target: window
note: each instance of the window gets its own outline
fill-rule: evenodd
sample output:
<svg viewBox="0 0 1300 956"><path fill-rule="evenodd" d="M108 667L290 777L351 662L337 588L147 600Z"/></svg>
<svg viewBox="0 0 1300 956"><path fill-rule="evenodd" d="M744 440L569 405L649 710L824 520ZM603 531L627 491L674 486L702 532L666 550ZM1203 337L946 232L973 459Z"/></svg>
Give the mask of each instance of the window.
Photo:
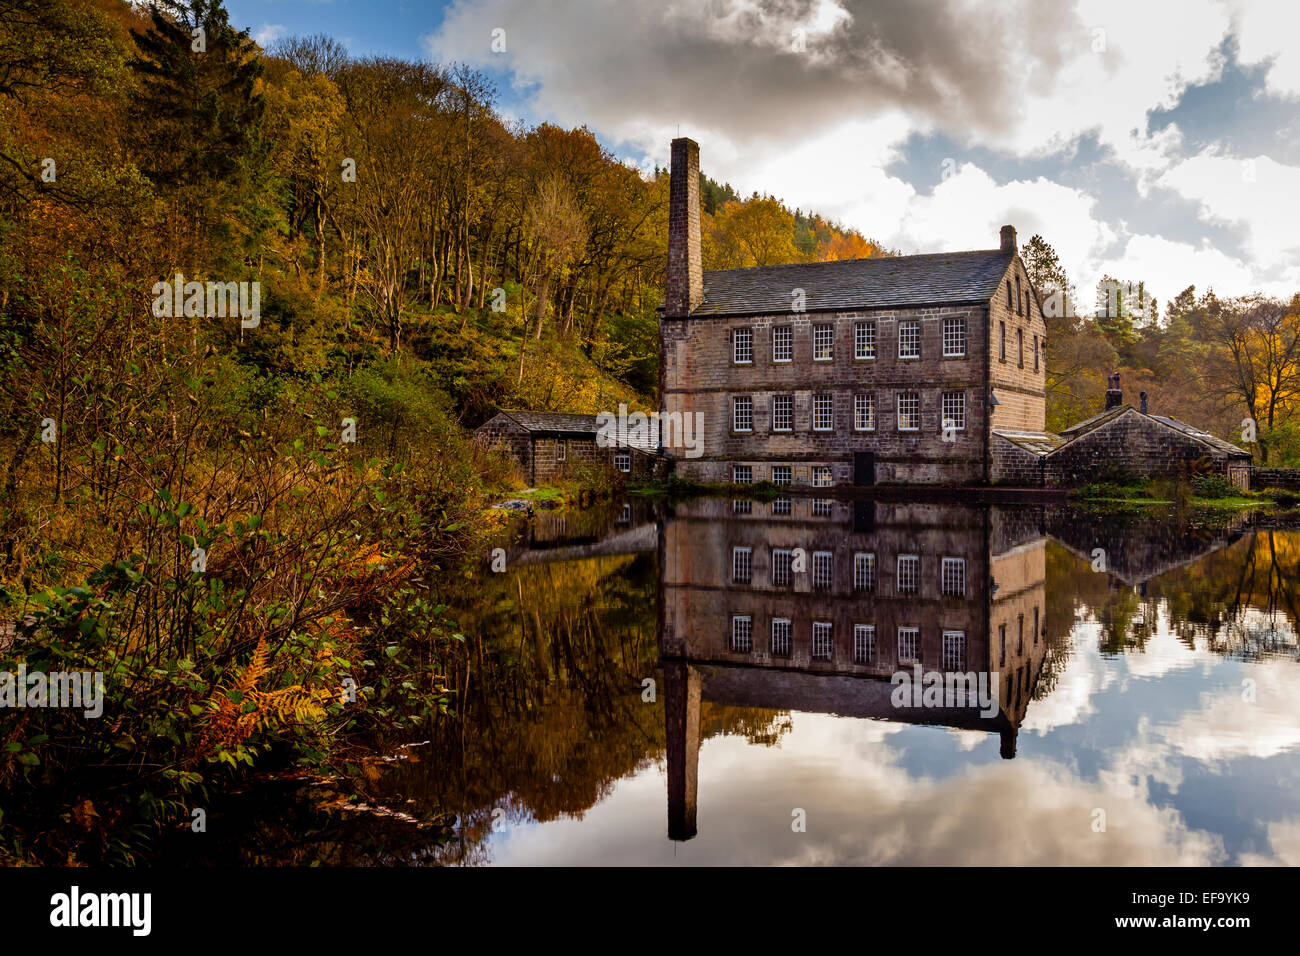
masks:
<svg viewBox="0 0 1300 956"><path fill-rule="evenodd" d="M631 453L628 451L616 451L613 456L614 465L617 470L623 473L630 473L631 469Z"/></svg>
<svg viewBox="0 0 1300 956"><path fill-rule="evenodd" d="M731 650L738 653L748 653L752 651L752 618L748 616L733 616L732 621Z"/></svg>
<svg viewBox="0 0 1300 956"><path fill-rule="evenodd" d="M857 394L854 398L854 430L865 431L875 430L876 425L876 417L875 398L874 394Z"/></svg>
<svg viewBox="0 0 1300 956"><path fill-rule="evenodd" d="M780 486L787 486L791 484L792 480L792 470L790 465L773 465L771 469L771 480L772 484Z"/></svg>
<svg viewBox="0 0 1300 956"><path fill-rule="evenodd" d="M874 553L859 552L854 554L853 575L853 585L855 590L868 591L873 591L875 587L876 559Z"/></svg>
<svg viewBox="0 0 1300 956"><path fill-rule="evenodd" d="M1006 329L1005 322L1000 322L1000 360L1005 361L1006 359Z"/></svg>
<svg viewBox="0 0 1300 956"><path fill-rule="evenodd" d="M792 552L787 549L772 549L771 554L771 583L773 587L788 587L791 583Z"/></svg>
<svg viewBox="0 0 1300 956"><path fill-rule="evenodd" d="M750 484L753 480L753 470L751 465L733 464L733 471L732 480L734 484Z"/></svg>
<svg viewBox="0 0 1300 956"><path fill-rule="evenodd" d="M738 500L732 500L733 514L738 515L747 515L752 513L752 500Z"/></svg>
<svg viewBox="0 0 1300 956"><path fill-rule="evenodd" d="M855 624L854 629L853 662L857 664L870 664L874 662L875 654L875 625Z"/></svg>
<svg viewBox="0 0 1300 956"><path fill-rule="evenodd" d="M813 552L812 559L812 584L815 589L831 589L833 576L833 553L825 551Z"/></svg>
<svg viewBox="0 0 1300 956"><path fill-rule="evenodd" d="M947 430L966 430L966 397L964 391L942 392L942 429Z"/></svg>
<svg viewBox="0 0 1300 956"><path fill-rule="evenodd" d="M1039 339L1038 334L1034 334L1033 339L1033 368L1036 373L1040 368Z"/></svg>
<svg viewBox="0 0 1300 956"><path fill-rule="evenodd" d="M920 345L920 320L899 320L898 325L898 358L919 358L921 354Z"/></svg>
<svg viewBox="0 0 1300 956"><path fill-rule="evenodd" d="M966 592L966 563L964 558L944 557L941 564L941 594L947 596L957 596L964 597Z"/></svg>
<svg viewBox="0 0 1300 956"><path fill-rule="evenodd" d="M833 479L831 466L825 465L814 465L811 470L812 484L813 487L831 487Z"/></svg>
<svg viewBox="0 0 1300 956"><path fill-rule="evenodd" d="M875 321L856 322L854 331L855 359L876 359L876 325Z"/></svg>
<svg viewBox="0 0 1300 956"><path fill-rule="evenodd" d="M772 431L791 431L793 427L793 400L791 395L774 395L772 399Z"/></svg>
<svg viewBox="0 0 1300 956"><path fill-rule="evenodd" d="M556 442L556 462L562 462L566 460L567 446L567 441L562 439Z"/></svg>
<svg viewBox="0 0 1300 956"><path fill-rule="evenodd" d="M1019 367L1024 368L1024 363L1023 349L1024 341L1024 329L1017 329L1017 339L1018 361Z"/></svg>
<svg viewBox="0 0 1300 956"><path fill-rule="evenodd" d="M813 329L813 355L814 361L832 361L833 355L834 325L816 325Z"/></svg>
<svg viewBox="0 0 1300 956"><path fill-rule="evenodd" d="M1034 645L1038 645L1040 628L1039 608L1035 606L1033 611L1034 615L1033 622L1033 641Z"/></svg>
<svg viewBox="0 0 1300 956"><path fill-rule="evenodd" d="M966 320L964 316L954 316L944 318L943 329L943 356L948 357L960 357L966 355Z"/></svg>
<svg viewBox="0 0 1300 956"><path fill-rule="evenodd" d="M1018 314L1023 314L1023 303L1020 277L1015 277L1016 291L1016 308Z"/></svg>
<svg viewBox="0 0 1300 956"><path fill-rule="evenodd" d="M1006 305L1008 309L1013 308L1011 279L1009 279L1007 284L1006 297Z"/></svg>
<svg viewBox="0 0 1300 956"><path fill-rule="evenodd" d="M746 328L733 330L733 364L751 364L753 360L753 329Z"/></svg>
<svg viewBox="0 0 1300 956"><path fill-rule="evenodd" d="M810 512L812 517L830 517L832 513L832 501L829 499L814 499L811 503Z"/></svg>
<svg viewBox="0 0 1300 956"><path fill-rule="evenodd" d="M793 350L793 331L791 326L773 327L772 350L772 361L778 363L792 362Z"/></svg>
<svg viewBox="0 0 1300 956"><path fill-rule="evenodd" d="M752 398L748 397L734 397L733 402L733 431L751 431L753 407Z"/></svg>
<svg viewBox="0 0 1300 956"><path fill-rule="evenodd" d="M740 583L748 583L751 579L752 549L748 547L733 547L733 582Z"/></svg>
<svg viewBox="0 0 1300 956"><path fill-rule="evenodd" d="M830 431L833 427L833 396L829 394L819 394L814 397L813 420L813 431Z"/></svg>
<svg viewBox="0 0 1300 956"><path fill-rule="evenodd" d="M1000 662L999 666L1004 666L1006 662L1006 625L1004 623L999 625Z"/></svg>
<svg viewBox="0 0 1300 956"><path fill-rule="evenodd" d="M1024 614L1018 614L1018 625L1017 654L1022 656L1024 652Z"/></svg>
<svg viewBox="0 0 1300 956"><path fill-rule="evenodd" d="M942 637L942 671L947 672L965 672L965 635L963 631L944 631Z"/></svg>
<svg viewBox="0 0 1300 956"><path fill-rule="evenodd" d="M781 498L772 500L770 511L773 516L789 516L791 513L791 499L787 498Z"/></svg>
<svg viewBox="0 0 1300 956"><path fill-rule="evenodd" d="M831 660L833 648L833 626L831 622L813 622L812 655L812 660Z"/></svg>
<svg viewBox="0 0 1300 956"><path fill-rule="evenodd" d="M896 588L898 593L902 594L917 593L918 589L919 555L899 555L897 559L896 572Z"/></svg>
<svg viewBox="0 0 1300 956"><path fill-rule="evenodd" d="M918 392L900 392L897 397L898 415L898 431L915 431L920 429L920 400Z"/></svg>
<svg viewBox="0 0 1300 956"><path fill-rule="evenodd" d="M778 618L773 618L771 629L771 652L774 656L783 657L789 657L791 653L792 637L792 628L790 619Z"/></svg>
<svg viewBox="0 0 1300 956"><path fill-rule="evenodd" d="M915 627L899 627L897 632L898 650L898 660L899 664L908 663L920 663L919 648L919 629Z"/></svg>

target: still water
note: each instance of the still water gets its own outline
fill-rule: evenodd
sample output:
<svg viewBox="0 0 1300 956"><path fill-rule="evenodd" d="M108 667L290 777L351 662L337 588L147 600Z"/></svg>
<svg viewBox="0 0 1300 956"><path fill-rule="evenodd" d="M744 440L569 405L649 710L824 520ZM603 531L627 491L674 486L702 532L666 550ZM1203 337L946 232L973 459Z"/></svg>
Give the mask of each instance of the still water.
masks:
<svg viewBox="0 0 1300 956"><path fill-rule="evenodd" d="M448 681L458 689L458 715L404 751L375 785L380 802L414 821L455 813L455 823L433 839L425 827L351 822L348 832L298 850L298 861L462 864L916 864L1175 865L1300 863L1300 667L1296 625L1300 535L1240 516L1088 515L1061 507L796 499L748 502L702 499L671 506L634 503L570 514L542 513L516 529L503 575L477 568L452 609L468 642ZM997 674L993 706L897 706L891 676L900 671Z"/></svg>

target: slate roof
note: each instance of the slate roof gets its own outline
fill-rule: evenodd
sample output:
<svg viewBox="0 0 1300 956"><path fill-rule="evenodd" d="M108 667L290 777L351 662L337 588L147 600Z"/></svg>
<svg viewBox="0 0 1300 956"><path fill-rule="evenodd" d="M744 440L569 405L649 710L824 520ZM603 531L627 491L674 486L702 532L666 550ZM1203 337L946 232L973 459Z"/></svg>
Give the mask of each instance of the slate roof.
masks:
<svg viewBox="0 0 1300 956"><path fill-rule="evenodd" d="M791 311L793 289L803 288L808 312L974 303L991 299L1014 254L997 249L721 270L704 272L704 301L690 314L694 317L779 313Z"/></svg>
<svg viewBox="0 0 1300 956"><path fill-rule="evenodd" d="M1220 454L1232 457L1251 457L1251 453L1231 443L1182 421L1166 416L1145 414L1125 403L1062 430L1061 434L1067 441L1071 441L1091 432L1113 420L1126 412L1133 412L1167 427L1181 432L1201 442Z"/></svg>
<svg viewBox="0 0 1300 956"><path fill-rule="evenodd" d="M518 410L508 410L500 413L531 433L553 435L576 435L594 437L599 430L596 415ZM616 443L618 447L626 447L650 453L657 453L657 443L651 438L637 435Z"/></svg>
<svg viewBox="0 0 1300 956"><path fill-rule="evenodd" d="M993 433L1036 455L1045 455L1064 444L1066 439L1048 432L1025 432L994 429Z"/></svg>

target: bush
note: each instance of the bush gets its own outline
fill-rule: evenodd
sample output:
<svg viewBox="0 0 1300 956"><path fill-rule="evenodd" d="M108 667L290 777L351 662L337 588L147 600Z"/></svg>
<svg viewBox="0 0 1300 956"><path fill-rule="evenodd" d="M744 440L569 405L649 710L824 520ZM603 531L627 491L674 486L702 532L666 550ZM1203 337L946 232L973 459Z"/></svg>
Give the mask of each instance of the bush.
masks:
<svg viewBox="0 0 1300 956"><path fill-rule="evenodd" d="M1194 477L1191 482L1192 490L1195 496L1208 499L1218 499L1235 496L1239 490L1224 476L1217 474L1206 474Z"/></svg>

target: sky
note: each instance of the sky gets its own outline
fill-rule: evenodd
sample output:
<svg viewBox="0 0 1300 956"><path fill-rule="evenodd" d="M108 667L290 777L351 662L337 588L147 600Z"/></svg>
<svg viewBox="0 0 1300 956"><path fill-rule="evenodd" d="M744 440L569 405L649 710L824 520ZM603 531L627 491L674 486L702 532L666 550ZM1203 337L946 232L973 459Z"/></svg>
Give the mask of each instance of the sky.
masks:
<svg viewBox="0 0 1300 956"><path fill-rule="evenodd" d="M1258 291L1288 298L1300 289L1300 3L1286 0L549 0L226 0L234 22L265 45L288 34L329 33L355 53L469 63L495 80L500 114L511 119L589 127L613 154L646 171L668 162L670 139L685 134L700 143L702 171L742 192L774 195L792 207L819 212L905 253L994 248L1003 222L1016 225L1021 242L1038 232L1054 246L1079 289L1092 289L1103 274L1147 284L1163 304L1189 285L1231 296Z"/></svg>

